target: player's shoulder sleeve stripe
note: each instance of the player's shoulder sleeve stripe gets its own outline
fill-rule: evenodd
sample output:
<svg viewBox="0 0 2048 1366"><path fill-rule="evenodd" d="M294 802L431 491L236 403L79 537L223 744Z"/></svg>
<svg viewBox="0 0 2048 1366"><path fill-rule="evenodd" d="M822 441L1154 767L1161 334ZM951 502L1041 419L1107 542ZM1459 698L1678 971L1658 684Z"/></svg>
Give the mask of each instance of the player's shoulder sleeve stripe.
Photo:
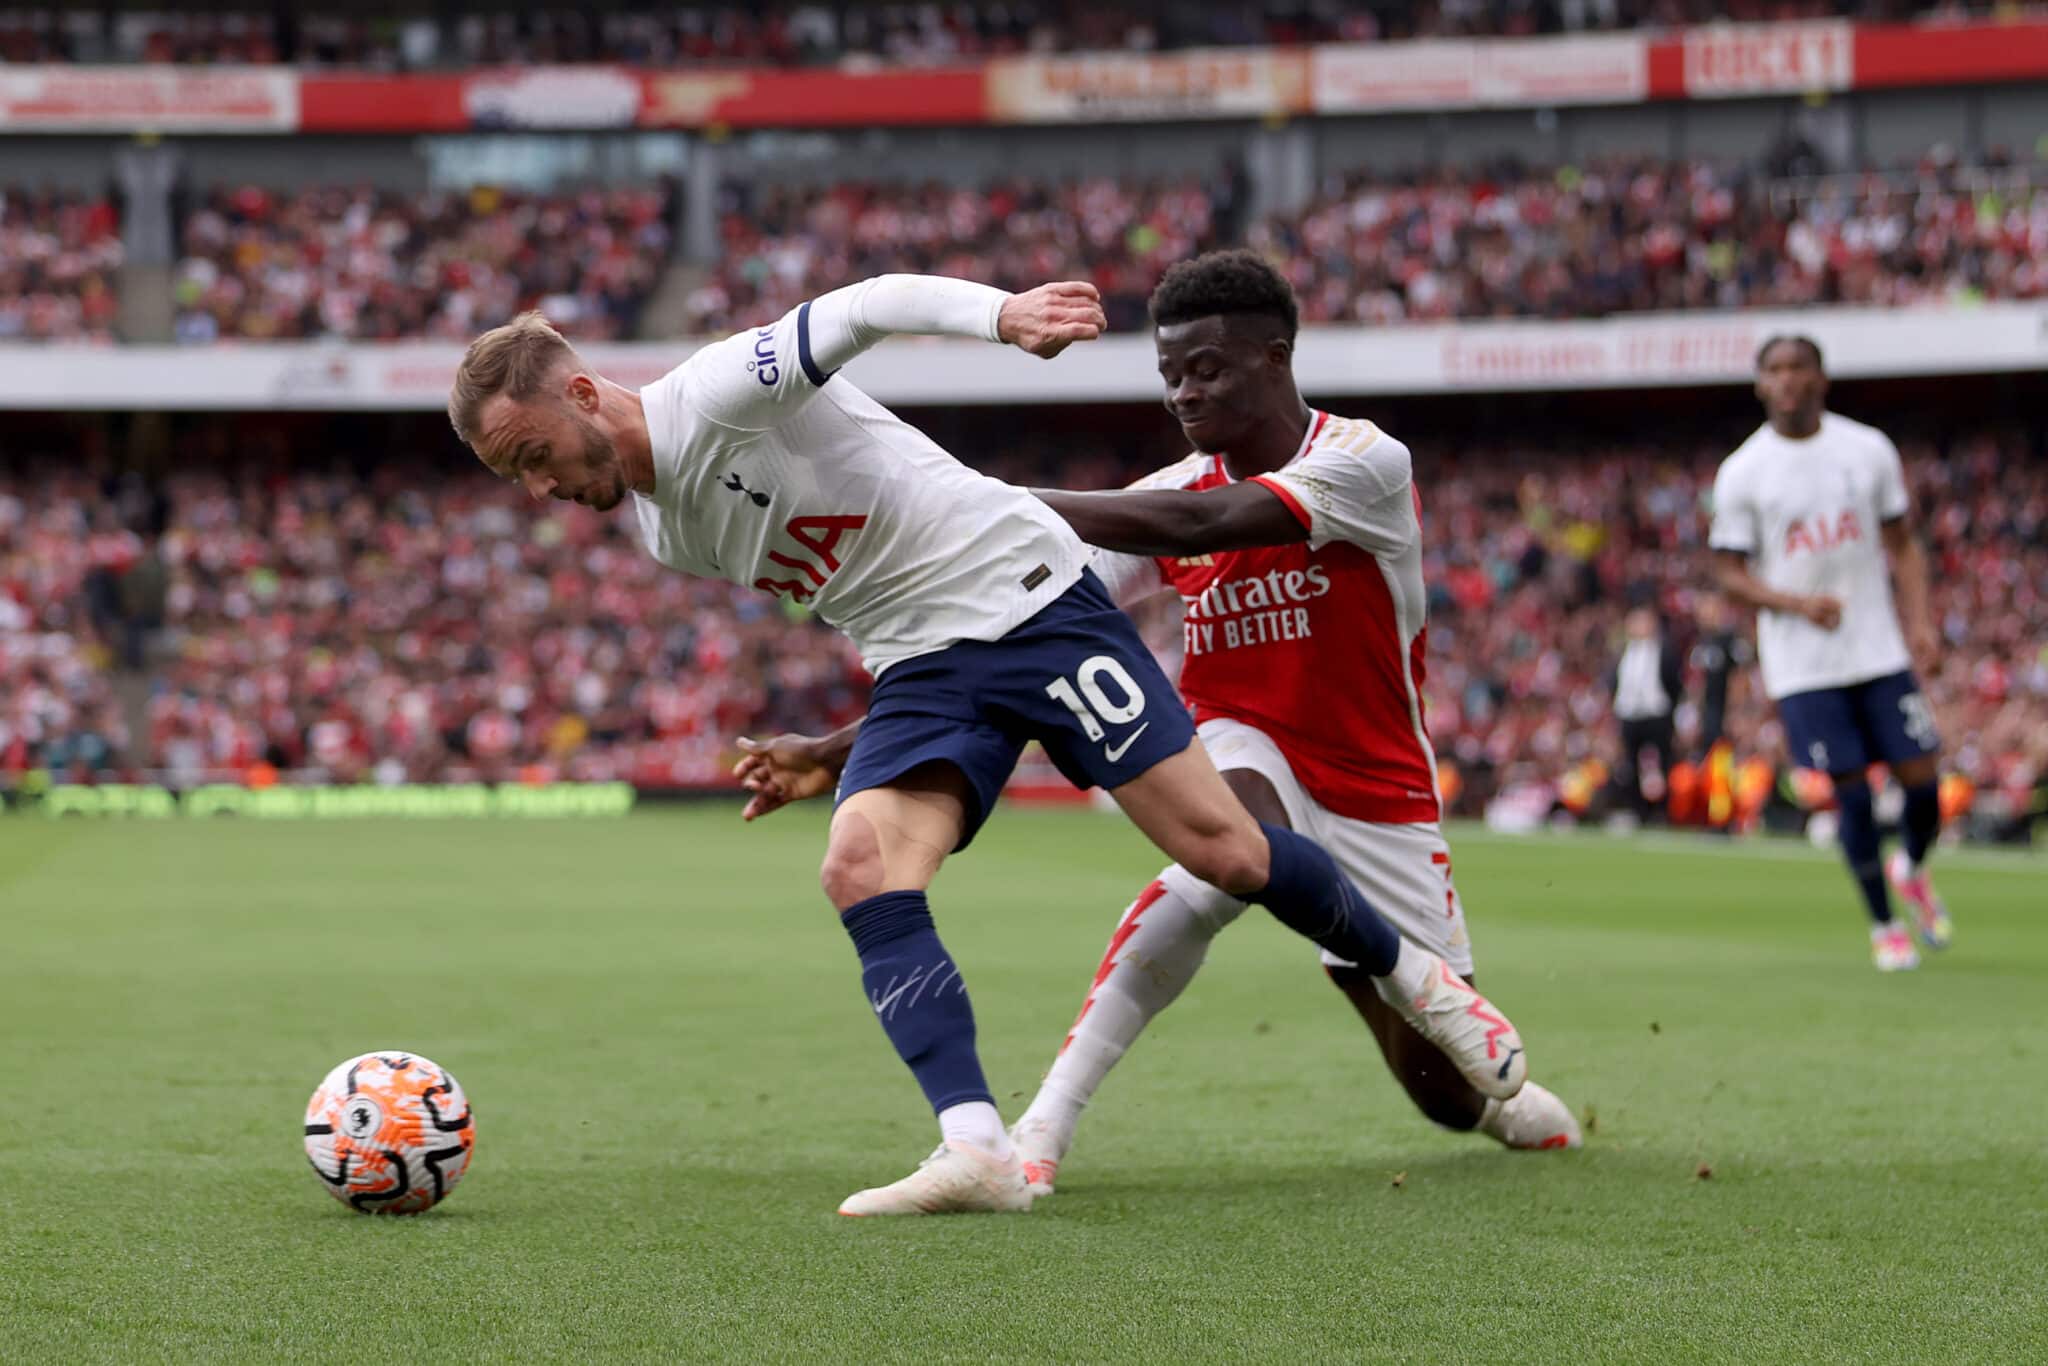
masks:
<svg viewBox="0 0 2048 1366"><path fill-rule="evenodd" d="M809 322L811 307L811 302L807 300L797 309L796 334L799 364L805 375L814 387L822 388L832 376L821 371L814 357L811 342Z"/></svg>

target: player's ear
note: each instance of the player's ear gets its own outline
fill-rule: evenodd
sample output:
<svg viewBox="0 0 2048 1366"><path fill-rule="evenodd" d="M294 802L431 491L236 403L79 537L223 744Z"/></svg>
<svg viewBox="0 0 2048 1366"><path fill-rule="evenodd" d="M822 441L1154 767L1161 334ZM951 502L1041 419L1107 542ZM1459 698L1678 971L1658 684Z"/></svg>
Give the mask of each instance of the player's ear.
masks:
<svg viewBox="0 0 2048 1366"><path fill-rule="evenodd" d="M570 373L565 385L565 395L574 407L586 414L594 415L600 405L600 395L595 382L588 374L579 371Z"/></svg>

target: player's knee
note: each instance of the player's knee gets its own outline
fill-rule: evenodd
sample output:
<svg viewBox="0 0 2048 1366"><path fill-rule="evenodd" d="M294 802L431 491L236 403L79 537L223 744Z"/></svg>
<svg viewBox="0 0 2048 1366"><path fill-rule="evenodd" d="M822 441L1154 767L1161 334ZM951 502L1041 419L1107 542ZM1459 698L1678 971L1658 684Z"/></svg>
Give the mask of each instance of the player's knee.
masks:
<svg viewBox="0 0 2048 1366"><path fill-rule="evenodd" d="M835 822L820 871L820 884L827 898L838 911L843 911L883 890L885 870L879 840L866 820L856 817Z"/></svg>
<svg viewBox="0 0 2048 1366"><path fill-rule="evenodd" d="M881 890L882 876L881 862L878 856L865 855L857 851L829 850L820 869L820 882L825 894L836 909L842 912L861 901L875 895Z"/></svg>
<svg viewBox="0 0 2048 1366"><path fill-rule="evenodd" d="M1263 838L1254 826L1204 836L1180 858L1181 865L1201 881L1239 898L1266 887L1270 873L1270 857Z"/></svg>

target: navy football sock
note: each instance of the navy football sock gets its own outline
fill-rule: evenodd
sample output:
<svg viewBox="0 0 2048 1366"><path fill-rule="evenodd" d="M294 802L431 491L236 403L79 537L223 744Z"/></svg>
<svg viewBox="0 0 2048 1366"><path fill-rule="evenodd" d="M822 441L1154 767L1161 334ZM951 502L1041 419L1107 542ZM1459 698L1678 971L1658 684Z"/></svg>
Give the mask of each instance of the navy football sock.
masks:
<svg viewBox="0 0 2048 1366"><path fill-rule="evenodd" d="M862 961L864 992L894 1047L911 1069L935 1112L964 1102L993 1100L977 1056L975 1023L963 979L937 936L924 891L893 891L862 900L842 913L842 920Z"/></svg>
<svg viewBox="0 0 2048 1366"><path fill-rule="evenodd" d="M1340 871L1324 849L1290 830L1261 822L1270 847L1268 884L1245 898L1266 908L1282 923L1341 958L1357 965L1375 977L1391 973L1400 951L1399 936Z"/></svg>
<svg viewBox="0 0 2048 1366"><path fill-rule="evenodd" d="M1881 863L1879 835L1874 815L1872 793L1866 782L1844 784L1837 780L1836 795L1839 811L1839 840L1852 877L1863 892L1871 918L1879 924L1889 923L1893 916Z"/></svg>
<svg viewBox="0 0 2048 1366"><path fill-rule="evenodd" d="M1940 831L1940 802L1938 784L1931 783L1905 787L1902 820L1904 848L1916 868L1921 864Z"/></svg>

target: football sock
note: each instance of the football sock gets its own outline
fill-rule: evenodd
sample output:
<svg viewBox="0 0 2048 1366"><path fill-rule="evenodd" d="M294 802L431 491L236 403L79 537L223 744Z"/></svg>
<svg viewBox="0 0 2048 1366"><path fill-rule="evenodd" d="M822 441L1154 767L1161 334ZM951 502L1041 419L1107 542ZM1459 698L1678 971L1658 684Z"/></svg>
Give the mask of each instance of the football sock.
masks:
<svg viewBox="0 0 2048 1366"><path fill-rule="evenodd" d="M1325 850L1291 830L1261 823L1270 846L1269 879L1266 887L1246 898L1267 908L1281 922L1344 961L1360 966L1375 977L1392 972L1400 952L1401 939L1339 870Z"/></svg>
<svg viewBox="0 0 2048 1366"><path fill-rule="evenodd" d="M860 957L866 996L886 1034L914 1075L936 1113L974 1100L994 1106L975 1048L975 1023L963 979L935 932L925 892L895 890L862 900L842 913L842 921Z"/></svg>
<svg viewBox="0 0 2048 1366"><path fill-rule="evenodd" d="M1243 911L1244 903L1196 879L1175 864L1148 886L1122 915L1072 1029L1021 1122L1051 1129L1065 1147L1080 1113L1111 1070L1153 1018L1175 1000L1199 969L1215 934Z"/></svg>
<svg viewBox="0 0 2048 1366"><path fill-rule="evenodd" d="M983 1150L1000 1159L1007 1159L1015 1151L994 1104L984 1101L969 1101L949 1106L938 1113L938 1117L943 1138L948 1141L958 1141Z"/></svg>
<svg viewBox="0 0 2048 1366"><path fill-rule="evenodd" d="M1890 922L1893 915L1882 867L1879 836L1874 814L1872 793L1867 783L1861 781L1845 784L1837 780L1836 797L1839 810L1839 840L1852 877L1863 893L1871 919L1881 925Z"/></svg>
<svg viewBox="0 0 2048 1366"><path fill-rule="evenodd" d="M1905 787L1902 820L1903 845L1914 870L1918 872L1940 829L1940 804L1938 783L1930 783Z"/></svg>

